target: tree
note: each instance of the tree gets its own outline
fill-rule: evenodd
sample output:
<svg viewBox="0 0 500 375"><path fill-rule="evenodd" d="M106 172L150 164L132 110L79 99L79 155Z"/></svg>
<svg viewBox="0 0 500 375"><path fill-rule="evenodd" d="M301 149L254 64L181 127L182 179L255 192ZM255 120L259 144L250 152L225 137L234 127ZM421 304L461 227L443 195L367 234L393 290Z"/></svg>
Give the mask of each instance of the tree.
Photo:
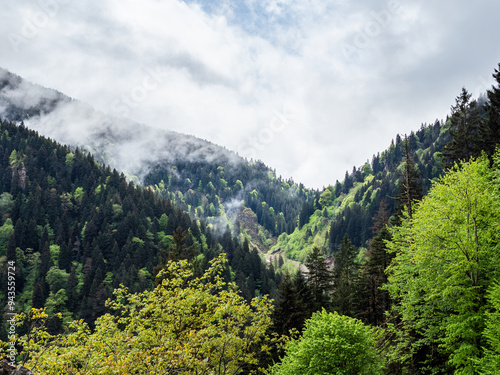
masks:
<svg viewBox="0 0 500 375"><path fill-rule="evenodd" d="M375 344L377 337L377 331L356 319L334 313L327 313L324 309L320 312L316 312L305 324L305 329L301 338L296 340L291 340L286 347L286 354L282 361L271 368L271 375L328 375L332 374L343 375L361 374L370 375L382 374L383 360L375 348Z"/></svg>
<svg viewBox="0 0 500 375"><path fill-rule="evenodd" d="M281 335L288 335L290 330L294 329L301 331L306 320L312 314L311 297L310 289L302 273L298 272L292 276L287 272L285 272L278 288L278 294L275 301L276 305L273 315L273 326L275 331Z"/></svg>
<svg viewBox="0 0 500 375"><path fill-rule="evenodd" d="M423 195L420 180L420 174L418 168L415 164L408 148L408 140L405 134L404 148L405 150L405 157L404 170L400 180L400 185L398 197L398 210L400 215L405 207L409 217L411 220L413 211L412 207L415 201L417 201L421 199Z"/></svg>
<svg viewBox="0 0 500 375"><path fill-rule="evenodd" d="M381 325L385 322L385 312L389 310L390 306L390 299L387 290L381 290L382 286L387 283L387 278L385 272L394 254L388 254L386 242L391 239L388 228L384 226L373 239L370 243L369 250L365 263L360 271L360 278L358 292L361 296L359 299L358 308L360 312L359 317L364 321L370 324Z"/></svg>
<svg viewBox="0 0 500 375"><path fill-rule="evenodd" d="M485 349L485 355L480 362L480 373L484 375L494 375L500 373L500 284L494 283L488 291L487 297L493 310L486 314L486 320L485 325L486 327L483 333L483 337L486 339L487 345Z"/></svg>
<svg viewBox="0 0 500 375"><path fill-rule="evenodd" d="M485 110L487 118L480 130L480 136L481 148L485 151L487 155L492 156L495 152L496 148L500 143L500 62L499 65L499 69L495 69L493 76L496 81L496 87L492 86L490 90L487 90L488 101L485 106Z"/></svg>
<svg viewBox="0 0 500 375"><path fill-rule="evenodd" d="M332 298L332 303L333 309L343 315L347 315L353 317L356 315L355 300L358 287L357 282L359 266L356 260L357 254L357 250L346 234L343 239L339 251L334 255L335 262L333 272L333 286L334 292Z"/></svg>
<svg viewBox="0 0 500 375"><path fill-rule="evenodd" d="M395 360L403 363L406 367L426 373L432 373L425 369L434 368L434 373L459 373L470 374L477 373L478 361L482 355L482 347L485 343L481 333L484 329L486 289L499 274L500 259L498 252L500 210L499 175L489 170L489 161L483 157L477 160L462 164L439 180L424 199L417 205L411 221L406 214L401 226L391 229L393 239L388 244L389 250L396 254L389 268L389 282L386 288L395 302L392 312L396 319L393 333L396 337L397 346L390 348Z"/></svg>
<svg viewBox="0 0 500 375"><path fill-rule="evenodd" d="M460 95L456 99L456 104L451 107L450 128L449 133L451 137L451 141L444 146L442 157L445 168L452 168L457 161L468 161L471 157L480 156L480 150L478 146L479 132L482 119L480 111L476 101L471 99L471 95L464 86Z"/></svg>
<svg viewBox="0 0 500 375"><path fill-rule="evenodd" d="M210 267L200 278L196 278L187 260L176 262L169 261L159 275L163 282L153 290L131 295L125 287L115 290L115 299L107 305L116 313L99 316L92 333L82 320L73 322L71 331L63 335L51 336L46 333L39 335L36 341L30 333L20 338L19 343L23 348L23 354L30 358L26 366L34 371L48 375L55 374L82 373L82 368L87 375L108 373L131 374L136 373L235 374L248 373L257 362L257 356L266 351L266 333L271 324L271 302L265 298L255 298L249 304L238 294L234 284L226 284L221 277L227 264L223 253L210 263Z"/></svg>
<svg viewBox="0 0 500 375"><path fill-rule="evenodd" d="M330 303L330 293L332 289L332 274L328 267L324 253L320 248L314 246L308 256L304 264L308 270L306 275L308 284L310 287L312 293L313 307L313 312L325 307L328 307Z"/></svg>

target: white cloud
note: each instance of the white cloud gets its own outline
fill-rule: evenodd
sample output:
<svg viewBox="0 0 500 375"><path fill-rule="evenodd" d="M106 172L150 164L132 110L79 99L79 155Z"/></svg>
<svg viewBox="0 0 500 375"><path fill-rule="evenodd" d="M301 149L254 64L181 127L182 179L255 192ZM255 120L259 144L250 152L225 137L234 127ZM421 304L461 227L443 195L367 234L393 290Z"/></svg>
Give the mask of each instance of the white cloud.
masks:
<svg viewBox="0 0 500 375"><path fill-rule="evenodd" d="M0 26L0 66L47 87L52 87L104 111L123 112L141 123L196 135L263 160L285 178L289 175L311 187L320 187L342 179L345 172L388 146L397 132L406 133L419 128L420 124L444 117L463 84L475 92L486 89L500 56L495 47L500 28L495 18L500 12L500 3L484 0L473 2L446 0L438 3L428 0L358 1L286 0L205 2L170 0L110 0L78 2L74 0L9 1L4 4ZM284 105L292 105L295 116L279 133L269 128Z"/></svg>

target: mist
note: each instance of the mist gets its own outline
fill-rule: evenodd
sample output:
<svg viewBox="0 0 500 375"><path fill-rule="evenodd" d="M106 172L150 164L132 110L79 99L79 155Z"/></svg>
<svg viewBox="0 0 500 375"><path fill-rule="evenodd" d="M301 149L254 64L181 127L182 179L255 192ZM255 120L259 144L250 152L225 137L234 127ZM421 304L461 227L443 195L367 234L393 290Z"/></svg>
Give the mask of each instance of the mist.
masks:
<svg viewBox="0 0 500 375"><path fill-rule="evenodd" d="M207 141L188 135L153 127L124 118L109 115L97 110L86 104L68 97L56 91L30 83L0 68L0 118L17 122L23 121L25 126L59 142L74 147L79 147L95 155L99 160L128 175L136 176L142 181L152 165L159 163L174 163L178 161L235 164L245 161L235 153Z"/></svg>

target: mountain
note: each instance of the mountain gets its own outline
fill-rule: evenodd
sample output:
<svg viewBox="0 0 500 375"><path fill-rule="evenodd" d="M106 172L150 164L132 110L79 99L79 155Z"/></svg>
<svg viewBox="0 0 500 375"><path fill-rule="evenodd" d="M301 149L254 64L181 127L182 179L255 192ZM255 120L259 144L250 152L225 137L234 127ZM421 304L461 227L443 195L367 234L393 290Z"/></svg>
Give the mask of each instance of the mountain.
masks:
<svg viewBox="0 0 500 375"><path fill-rule="evenodd" d="M398 134L387 150L373 156L372 160L346 174L344 180L331 185L321 192L275 175L274 171L259 161L247 160L224 148L196 137L142 125L129 120L109 116L53 90L32 84L5 70L0 70L0 114L6 119L19 122L61 142L91 152L97 161L123 172L129 180L148 187L181 207L194 220L202 220L221 234L227 231L233 236L248 240L250 247L256 248L262 253L272 253L274 258L281 256L303 262L313 246L319 246L331 255L337 251L343 238L347 234L355 246L367 248L372 235L373 219L382 200L386 201L390 216L396 212L396 202L404 160L403 141ZM448 124L437 121L433 124L424 126L408 136L408 148L420 175L424 193L429 189L432 180L443 174L438 155L449 140Z"/></svg>
<svg viewBox="0 0 500 375"><path fill-rule="evenodd" d="M233 235L242 235L263 253L276 243L276 237L283 232L290 233L296 228L298 214L303 203L311 200L318 193L294 182L277 177L274 171L259 161L249 161L224 148L192 136L150 127L128 120L109 116L53 90L32 84L15 75L0 69L0 116L8 120L19 122L65 144L91 152L98 161L124 172L129 180L148 186L179 205L195 219L202 219L222 232L229 227Z"/></svg>
<svg viewBox="0 0 500 375"><path fill-rule="evenodd" d="M255 249L227 233L218 234L202 222L193 221L187 213L169 200L159 196L151 189L136 187L115 169L98 165L93 156L78 148L73 149L41 136L35 131L8 121L0 120L0 278L8 279L7 264L15 266L15 312L29 311L30 307L45 307L49 313L62 312L62 320L54 318L49 323L50 330L57 332L63 323L82 318L91 323L106 311L104 303L112 294L113 289L122 284L132 291L139 292L154 287L156 273L168 259L190 259L200 273L212 258L225 251L229 261L226 277L237 283L245 298L250 299L256 294L273 294L279 281L272 268L268 269ZM7 313L7 283L3 283L0 292L0 302ZM6 330L1 331L4 340Z"/></svg>
<svg viewBox="0 0 500 375"><path fill-rule="evenodd" d="M276 245L270 251L284 253L287 257L303 262L312 248L316 246L323 248L331 255L337 252L346 234L357 248L367 248L370 240L374 235L374 218L384 200L389 216L396 214L398 207L398 197L400 193L405 163L405 142L399 134L386 151L373 156L371 163L367 161L363 166L353 168L351 173L346 172L344 180L328 187L312 202L304 203L299 218L299 225L292 234L280 234ZM424 125L416 132L411 132L407 139L409 154L419 176L418 182L424 196L436 179L444 173L439 156L445 144L450 141L449 122L443 123L436 120L434 124Z"/></svg>

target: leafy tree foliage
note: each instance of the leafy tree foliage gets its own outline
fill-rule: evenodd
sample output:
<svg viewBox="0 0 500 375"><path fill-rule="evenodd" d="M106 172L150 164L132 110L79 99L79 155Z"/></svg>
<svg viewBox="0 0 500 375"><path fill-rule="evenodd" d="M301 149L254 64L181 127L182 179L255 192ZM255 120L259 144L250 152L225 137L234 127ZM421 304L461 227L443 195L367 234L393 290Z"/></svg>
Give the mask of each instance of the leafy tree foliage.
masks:
<svg viewBox="0 0 500 375"><path fill-rule="evenodd" d="M323 310L321 312L317 312L306 322L303 334L300 339L290 341L286 349L286 354L282 361L274 366L271 370L271 375L323 375L336 374L341 375L362 374L371 375L382 374L383 360L375 348L377 334L375 330L356 319Z"/></svg>
<svg viewBox="0 0 500 375"><path fill-rule="evenodd" d="M397 361L401 361L407 368L426 373L457 373L470 374L477 373L479 360L482 356L482 346L486 343L482 334L485 327L485 291L498 274L500 259L498 255L498 224L500 217L498 177L490 171L488 159L482 158L462 165L458 169L445 175L416 208L412 221L406 216L401 227L392 228L393 240L387 245L396 255L390 267L388 290L395 302L392 309L400 321L394 326L394 333L398 338L398 349L393 351Z"/></svg>
<svg viewBox="0 0 500 375"><path fill-rule="evenodd" d="M19 340L28 359L27 367L38 373L48 374L77 373L94 374L113 373L128 374L135 373L236 374L247 373L257 362L257 354L266 349L266 332L271 323L271 304L265 297L253 299L249 304L239 295L234 284L228 284L223 281L223 273L227 262L223 254L211 261L209 267L200 278L196 278L188 261L169 262L159 275L164 281L153 290L131 295L125 287L115 290L115 298L108 304L115 314L106 314L98 318L92 332L82 320L73 322L71 330L64 335L50 336L40 328L35 335L31 332ZM47 317L43 312L38 312L39 318Z"/></svg>
<svg viewBox="0 0 500 375"><path fill-rule="evenodd" d="M500 373L500 284L495 283L490 286L487 296L491 306L492 310L486 314L486 320L485 325L486 327L483 334L487 342L487 346L485 349L485 355L480 362L480 373L486 375L492 375Z"/></svg>

